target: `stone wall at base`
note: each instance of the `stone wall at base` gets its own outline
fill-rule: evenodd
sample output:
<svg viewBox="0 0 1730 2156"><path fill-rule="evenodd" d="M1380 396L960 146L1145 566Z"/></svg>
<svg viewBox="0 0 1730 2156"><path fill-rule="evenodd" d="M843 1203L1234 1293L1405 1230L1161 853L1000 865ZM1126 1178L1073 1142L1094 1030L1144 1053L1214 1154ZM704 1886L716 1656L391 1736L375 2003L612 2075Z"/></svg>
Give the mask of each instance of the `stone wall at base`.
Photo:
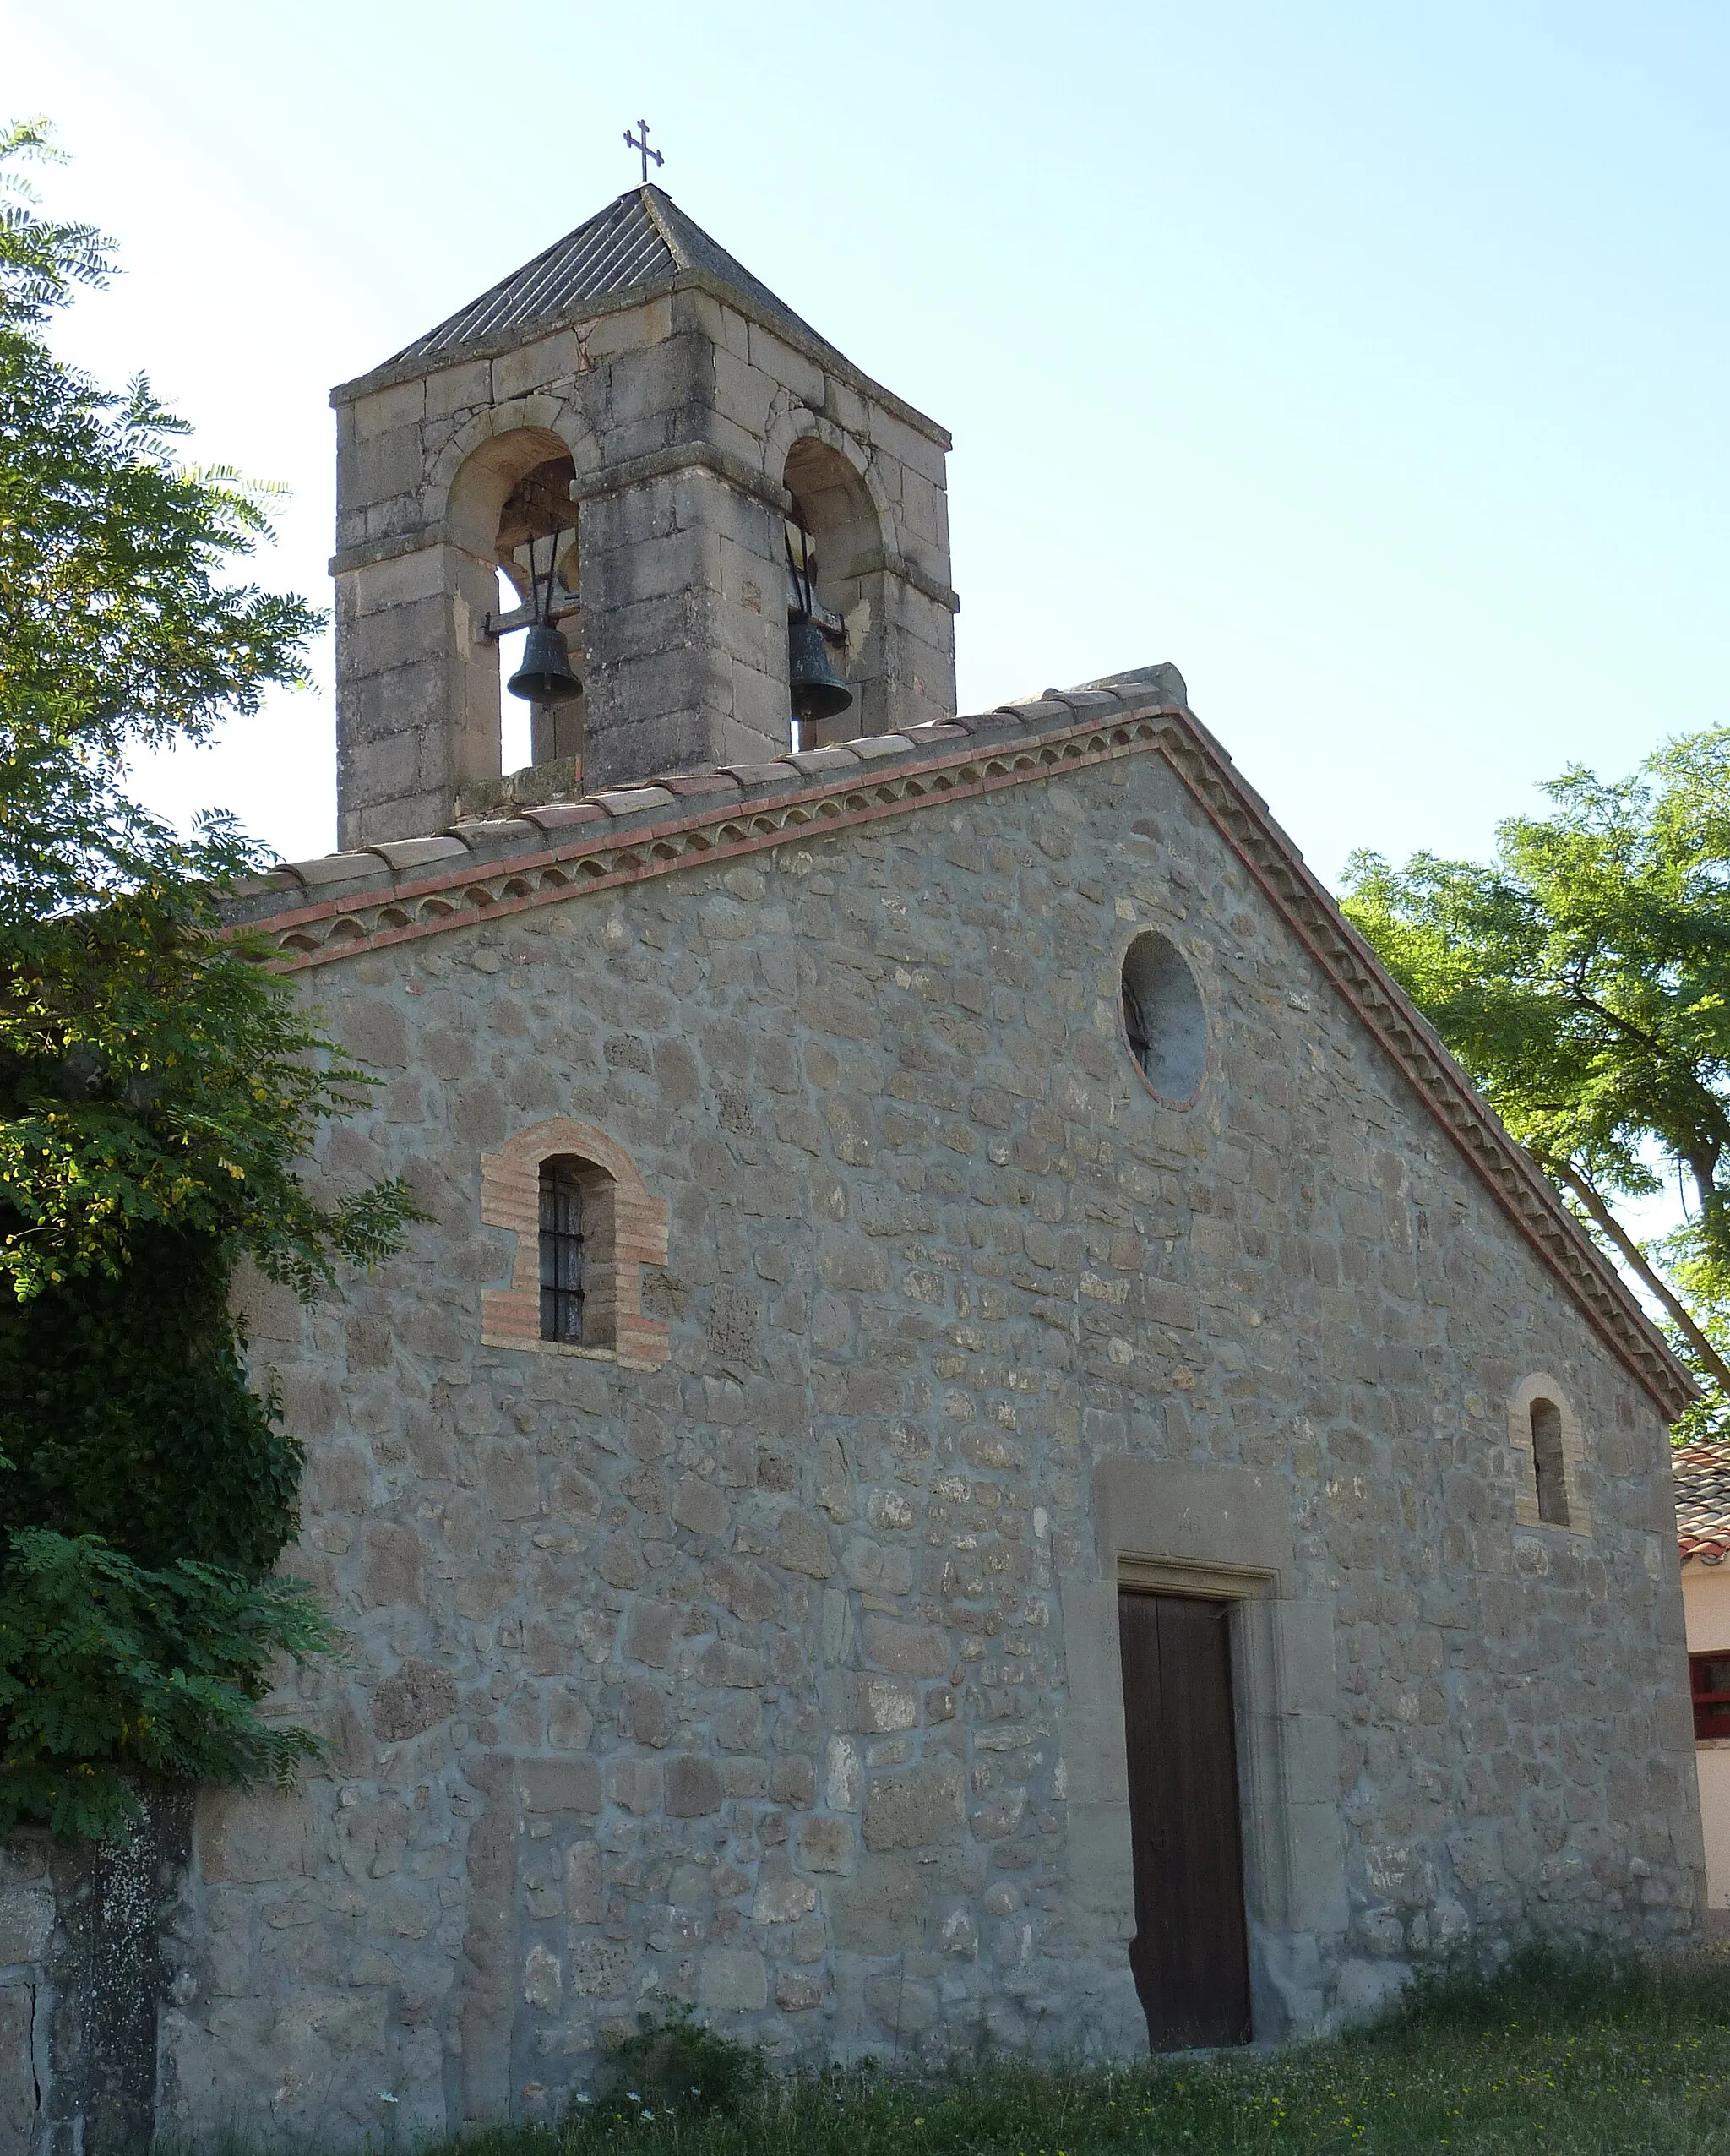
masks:
<svg viewBox="0 0 1730 2156"><path fill-rule="evenodd" d="M1529 1934L1657 1944L1692 1936L1702 1863L1662 1418L1292 934L1163 758L1150 753L694 868L321 966L306 992L386 1085L319 1157L330 1182L402 1171L432 1217L400 1256L307 1315L259 1282L248 1293L254 1364L310 1449L300 1569L318 1582L353 1642L349 1665L307 1672L275 1702L330 1739L331 1766L296 1794L201 1800L161 2030L159 2124L344 2142L557 2112L609 2029L672 2000L782 2060L871 2053L913 2062L982 2046L1122 2057L1146 2042L1128 1968L1127 1813L1114 1598L1119 1577L1239 1596L1234 1644L1258 2034L1278 2037L1365 2010L1421 1963ZM557 1117L604 1130L668 1211L667 1264L643 1269L643 1309L669 1327L661 1367L481 1343L481 1296L511 1279L515 1238L481 1219L481 1157ZM1191 1104L1161 1102L1129 1057L1118 991L1124 949L1145 927L1168 936L1194 970L1208 1013L1208 1065ZM1507 1402L1532 1372L1552 1373L1580 1421L1587 1533L1522 1524Z"/></svg>
<svg viewBox="0 0 1730 2156"><path fill-rule="evenodd" d="M130 2156L150 2145L158 2121L160 2012L176 1982L175 1920L189 1854L193 1796L183 1791L150 1799L135 1828L122 1843L98 1847L27 1832L0 1844L0 2156Z"/></svg>

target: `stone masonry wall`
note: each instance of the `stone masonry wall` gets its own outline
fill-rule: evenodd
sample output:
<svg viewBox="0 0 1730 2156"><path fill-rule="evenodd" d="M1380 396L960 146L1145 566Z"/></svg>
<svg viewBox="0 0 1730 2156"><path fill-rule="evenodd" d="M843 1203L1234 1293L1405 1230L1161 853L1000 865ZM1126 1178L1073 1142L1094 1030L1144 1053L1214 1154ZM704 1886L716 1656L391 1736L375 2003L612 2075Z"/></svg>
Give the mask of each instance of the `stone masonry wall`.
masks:
<svg viewBox="0 0 1730 2156"><path fill-rule="evenodd" d="M400 1257L305 1318L272 1290L252 1293L254 1358L312 1451L301 1554L354 1640L351 1666L312 1673L277 1704L325 1730L335 1757L298 1795L202 1801L163 2008L160 2126L335 2137L550 2114L589 2070L601 2031L670 1998L774 2052L916 2057L979 2044L1131 2053L1145 2042L1126 1969L1129 1907L1101 1908L1097 1756L1064 1613L1113 1583L1095 1492L1145 1469L1272 1515L1287 1605L1319 1612L1308 1693L1325 1789L1286 1839L1292 1866L1332 1865L1337 1884L1256 1946L1260 2034L1325 2024L1443 1951L1537 1932L1663 1941L1690 1930L1700 1863L1664 1433L1658 1417L1283 928L1161 759L1151 754L897 819L331 964L308 979L335 1032L387 1078L376 1104L324 1146L332 1178L405 1172L433 1217ZM645 1271L645 1310L668 1322L672 1358L658 1370L481 1344L481 1294L510 1277L514 1238L481 1222L480 1156L558 1115L606 1130L670 1210L667 1266ZM1117 1003L1121 951L1140 924L1160 927L1191 960L1210 1011L1210 1066L1193 1107L1160 1105L1128 1056ZM1591 1535L1521 1528L1505 1402L1535 1370L1554 1374L1581 1420Z"/></svg>

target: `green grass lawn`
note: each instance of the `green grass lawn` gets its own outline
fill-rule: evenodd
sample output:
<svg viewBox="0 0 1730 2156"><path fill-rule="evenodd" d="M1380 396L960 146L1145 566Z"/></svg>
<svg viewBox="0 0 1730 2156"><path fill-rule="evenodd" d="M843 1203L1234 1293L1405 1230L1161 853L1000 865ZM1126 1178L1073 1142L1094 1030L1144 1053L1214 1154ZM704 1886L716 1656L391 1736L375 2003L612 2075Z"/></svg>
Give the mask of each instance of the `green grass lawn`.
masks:
<svg viewBox="0 0 1730 2156"><path fill-rule="evenodd" d="M612 2092L573 2108L561 2127L496 2132L449 2146L467 2156L619 2156L625 2148L650 2156L1091 2156L1149 2150L1183 2156L1262 2156L1262 2152L1511 2152L1624 2156L1730 2150L1730 1960L1716 1955L1613 1971L1593 1963L1533 1959L1493 1982L1455 1981L1411 2000L1386 2021L1341 2039L1276 2054L1191 2058L1112 2072L989 2063L920 2080L879 2069L785 2078L762 2077L752 2056L701 2039L694 2054L681 2039L636 2040Z"/></svg>

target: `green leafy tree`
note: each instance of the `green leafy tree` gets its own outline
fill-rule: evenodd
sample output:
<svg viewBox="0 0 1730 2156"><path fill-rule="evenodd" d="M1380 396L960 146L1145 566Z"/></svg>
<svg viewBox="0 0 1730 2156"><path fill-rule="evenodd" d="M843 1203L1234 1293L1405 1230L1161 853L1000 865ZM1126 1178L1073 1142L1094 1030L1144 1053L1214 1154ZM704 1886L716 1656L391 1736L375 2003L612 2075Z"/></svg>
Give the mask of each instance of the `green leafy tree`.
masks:
<svg viewBox="0 0 1730 2156"><path fill-rule="evenodd" d="M272 1403L249 1390L228 1288L241 1255L309 1298L347 1261L369 1263L394 1247L414 1208L394 1182L321 1203L296 1173L320 1120L352 1109L371 1081L318 1031L254 950L223 934L216 894L258 858L229 817L213 814L182 837L128 794L126 759L141 747L206 740L220 721L255 714L267 689L304 679L303 645L319 619L302 601L231 580L231 565L269 536L264 489L175 460L184 425L159 406L142 377L117 395L56 358L45 335L57 309L110 274L107 247L91 227L46 218L16 172L19 160L52 155L41 126L0 133L0 1829L24 1818L84 1833L118 1831L141 1783L164 1774L234 1782L289 1773L312 1740L258 1714L275 1658L327 1650L331 1636L303 1592L270 1572L295 1527L302 1455Z"/></svg>
<svg viewBox="0 0 1730 2156"><path fill-rule="evenodd" d="M1665 745L1629 778L1608 782L1577 766L1547 787L1551 813L1502 822L1494 860L1483 865L1418 854L1398 870L1374 852L1358 852L1348 864L1343 906L1516 1136L1585 1218L1651 1290L1669 1315L1678 1348L1705 1382L1708 1397L1689 1426L1718 1427L1730 1408L1730 730L1711 730ZM1617 1214L1616 1200L1651 1196L1674 1182L1684 1206L1684 1224L1672 1236L1642 1245Z"/></svg>

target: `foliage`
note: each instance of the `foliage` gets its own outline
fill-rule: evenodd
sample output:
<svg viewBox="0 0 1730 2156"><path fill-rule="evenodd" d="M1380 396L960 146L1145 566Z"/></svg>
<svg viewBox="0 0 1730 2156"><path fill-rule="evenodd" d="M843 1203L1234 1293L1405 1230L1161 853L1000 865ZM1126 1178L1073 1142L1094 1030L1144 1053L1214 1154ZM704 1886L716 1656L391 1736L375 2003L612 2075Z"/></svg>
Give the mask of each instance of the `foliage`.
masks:
<svg viewBox="0 0 1730 2156"><path fill-rule="evenodd" d="M628 2125L639 2113L649 2115L737 2115L762 2085L767 2066L760 2051L705 2028L686 2006L658 2014L650 2010L639 2015L637 2030L609 2042L600 2091L600 2121Z"/></svg>
<svg viewBox="0 0 1730 2156"><path fill-rule="evenodd" d="M100 1274L53 1288L24 1303L0 1298L0 1451L12 1467L0 1480L0 1517L73 1536L97 1535L151 1567L183 1558L265 1572L295 1529L302 1456L300 1444L280 1427L273 1403L248 1389L242 1348L225 1307L229 1266L224 1246L212 1238L158 1230L139 1236L132 1262L117 1281Z"/></svg>
<svg viewBox="0 0 1730 2156"><path fill-rule="evenodd" d="M329 1652L334 1636L303 1582L254 1577L187 1559L150 1571L93 1536L73 1538L30 1527L12 1532L0 1577L0 1727L4 1732L3 1772L0 1772L0 1835L22 1821L46 1823L56 1832L105 1837L121 1832L136 1810L133 1783L174 1778L247 1786L266 1779L283 1786L319 1747L307 1731L266 1723L257 1712L274 1658Z"/></svg>
<svg viewBox="0 0 1730 2156"><path fill-rule="evenodd" d="M224 941L209 888L159 875L145 886L111 895L101 906L0 929L0 1269L21 1298L96 1269L117 1277L140 1233L168 1226L226 1241L305 1296L331 1278L338 1258L370 1263L393 1247L411 1209L400 1184L376 1185L325 1206L312 1197L295 1170L317 1121L357 1105L369 1081L311 1027L288 991L237 944Z"/></svg>
<svg viewBox="0 0 1730 2156"><path fill-rule="evenodd" d="M221 581L223 566L269 534L257 494L226 474L177 468L169 450L186 427L157 406L142 380L117 398L53 357L41 327L76 285L104 282L109 260L93 231L38 216L6 162L46 149L40 125L0 135L0 177L12 194L0 217L0 1264L20 1297L94 1268L117 1272L134 1229L168 1223L226 1238L304 1294L329 1278L338 1259L369 1262L392 1245L411 1208L394 1184L321 1207L293 1173L315 1122L353 1107L365 1083L241 945L223 939L211 885L244 871L257 855L226 816L209 817L184 841L125 794L123 756L138 744L206 739L220 717L255 714L265 689L304 678L301 645L318 618L301 600Z"/></svg>
<svg viewBox="0 0 1730 2156"><path fill-rule="evenodd" d="M1667 744L1629 778L1608 782L1577 766L1547 787L1551 813L1502 822L1494 860L1483 865L1419 854L1397 870L1376 853L1357 853L1348 866L1343 907L1466 1068L1511 1132L1621 1248L1610 1198L1650 1196L1675 1176L1690 1216L1680 1233L1644 1257L1664 1266L1684 1353L1723 1383L1721 1349L1711 1345L1719 1302L1730 1298L1730 730L1711 730Z"/></svg>
<svg viewBox="0 0 1730 2156"><path fill-rule="evenodd" d="M767 2078L731 2114L657 2111L600 2099L569 2106L557 2126L494 2131L442 2145L449 2156L580 2156L624 2144L645 2156L754 2156L784 2149L808 2156L1524 2156L1535 2148L1561 2156L1730 2156L1730 1967L1719 1957L1625 1963L1537 1955L1493 1980L1461 1979L1420 1989L1379 2026L1287 2050L1158 2060L1118 2070L984 2060L917 2076L855 2068Z"/></svg>
<svg viewBox="0 0 1730 2156"><path fill-rule="evenodd" d="M226 471L179 467L171 452L188 426L160 407L141 376L123 394L107 392L55 357L41 332L77 287L104 285L112 270L106 244L90 226L45 219L13 167L18 160L52 155L41 122L0 130L0 917L27 919L132 877L159 856L178 868L231 865L240 842L223 821L206 857L167 847L168 833L118 793L114 760L137 744L207 739L221 718L256 714L267 688L305 678L302 645L320 618L302 599L222 581L224 566L269 536L262 490Z"/></svg>
<svg viewBox="0 0 1730 2156"><path fill-rule="evenodd" d="M159 406L143 377L114 395L55 357L45 330L76 290L106 281L110 253L94 228L44 217L15 173L19 159L52 154L39 122L0 132L0 1824L31 1817L78 1832L117 1832L137 1781L166 1774L234 1782L286 1775L313 1741L257 1715L274 1658L324 1652L330 1638L299 1585L269 1577L294 1527L302 1455L270 1403L251 1393L227 1290L241 1255L308 1298L346 1261L371 1262L394 1248L415 1208L395 1182L326 1200L298 1174L321 1120L351 1111L370 1085L243 943L224 935L217 893L259 858L228 816L210 814L182 838L128 794L126 758L141 746L206 740L220 721L256 714L267 689L304 679L303 642L318 618L303 601L227 577L268 534L265 489L174 460L185 425Z"/></svg>

